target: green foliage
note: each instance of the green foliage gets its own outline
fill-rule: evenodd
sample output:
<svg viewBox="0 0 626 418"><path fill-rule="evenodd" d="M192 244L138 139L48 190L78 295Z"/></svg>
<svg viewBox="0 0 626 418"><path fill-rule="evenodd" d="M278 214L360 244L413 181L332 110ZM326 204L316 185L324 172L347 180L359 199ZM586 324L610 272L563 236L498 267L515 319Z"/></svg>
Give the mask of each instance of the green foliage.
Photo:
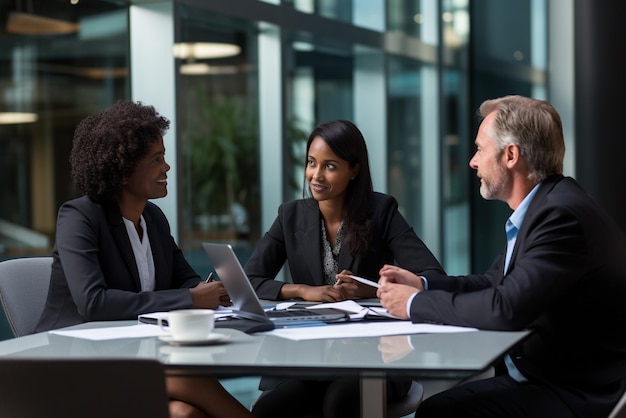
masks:
<svg viewBox="0 0 626 418"><path fill-rule="evenodd" d="M256 195L254 188L258 187L258 124L252 112L247 112L241 101L236 98L231 98L224 100L212 100L199 89L195 98L199 106L194 111L194 123L190 124L184 151L185 160L188 165L186 172L192 177L185 182L192 189L188 191L193 209L192 216L204 215L217 216L230 214L234 203L247 207L246 200Z"/></svg>

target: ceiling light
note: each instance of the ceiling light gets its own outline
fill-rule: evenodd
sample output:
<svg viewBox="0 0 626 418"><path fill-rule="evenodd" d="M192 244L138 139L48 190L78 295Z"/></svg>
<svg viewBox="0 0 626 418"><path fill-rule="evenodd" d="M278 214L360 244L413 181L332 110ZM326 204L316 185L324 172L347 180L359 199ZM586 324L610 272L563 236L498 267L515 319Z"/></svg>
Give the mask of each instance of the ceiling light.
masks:
<svg viewBox="0 0 626 418"><path fill-rule="evenodd" d="M16 12L10 12L7 21L6 31L9 33L25 35L47 35L73 33L78 31L79 25L75 23L26 13Z"/></svg>
<svg viewBox="0 0 626 418"><path fill-rule="evenodd" d="M38 117L36 113L16 112L0 112L0 124L12 124L31 123L37 121Z"/></svg>
<svg viewBox="0 0 626 418"><path fill-rule="evenodd" d="M175 43L173 51L175 57L181 59L209 59L230 57L238 55L241 51L241 47L235 44L203 42L197 43Z"/></svg>
<svg viewBox="0 0 626 418"><path fill-rule="evenodd" d="M180 73L184 75L202 75L209 74L210 70L208 64L204 63L189 63L180 65Z"/></svg>
<svg viewBox="0 0 626 418"><path fill-rule="evenodd" d="M240 71L238 66L230 65L210 65L203 63L190 62L190 63L181 64L179 70L181 75L231 75L239 73Z"/></svg>

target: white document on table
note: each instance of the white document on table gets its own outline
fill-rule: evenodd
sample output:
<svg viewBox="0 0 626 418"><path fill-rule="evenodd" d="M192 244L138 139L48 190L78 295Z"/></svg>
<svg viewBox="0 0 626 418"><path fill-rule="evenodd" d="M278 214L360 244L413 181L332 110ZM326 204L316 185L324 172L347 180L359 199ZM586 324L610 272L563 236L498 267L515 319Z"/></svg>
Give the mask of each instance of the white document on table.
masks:
<svg viewBox="0 0 626 418"><path fill-rule="evenodd" d="M369 337L395 335L405 335L425 333L449 333L468 332L479 331L475 328L419 323L412 323L409 321L375 321L373 322L353 322L345 324L335 324L315 327L297 328L279 328L263 333L267 335L271 335L292 340L306 340L336 338Z"/></svg>
<svg viewBox="0 0 626 418"><path fill-rule="evenodd" d="M366 315L395 319L401 319L391 314L384 308L380 307L367 307L360 305L356 300L346 300L346 301L327 303L320 303L307 307L307 309L326 308L332 308L341 310L348 313L352 321L364 319ZM276 305L276 309L288 309L292 306L301 302L294 301L282 302Z"/></svg>
<svg viewBox="0 0 626 418"><path fill-rule="evenodd" d="M110 327L87 329L65 330L55 330L49 331L49 333L58 335L91 340L106 340L132 338L140 338L167 335L169 335L158 326L146 324L137 324L128 326Z"/></svg>
<svg viewBox="0 0 626 418"><path fill-rule="evenodd" d="M322 326L278 328L264 333L268 335L272 335L293 340L310 340L315 339L338 338L417 334L422 333L449 333L478 331L474 328L419 323L415 324L408 321L376 321L374 322L353 322L345 324L322 325ZM146 324L137 324L128 326L67 330L53 330L48 333L58 335L91 340L106 340L132 338L140 338L167 335L160 327Z"/></svg>

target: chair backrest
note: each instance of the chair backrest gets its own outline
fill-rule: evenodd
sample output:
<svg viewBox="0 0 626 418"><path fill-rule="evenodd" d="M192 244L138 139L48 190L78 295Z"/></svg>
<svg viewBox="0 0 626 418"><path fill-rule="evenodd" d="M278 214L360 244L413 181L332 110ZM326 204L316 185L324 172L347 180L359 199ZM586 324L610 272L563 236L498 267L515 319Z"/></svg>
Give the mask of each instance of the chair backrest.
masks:
<svg viewBox="0 0 626 418"><path fill-rule="evenodd" d="M145 359L114 359L108 360L68 359L32 359L0 358L0 416L15 418L113 418L136 418L140 417L161 418L169 418L164 368L158 361Z"/></svg>
<svg viewBox="0 0 626 418"><path fill-rule="evenodd" d="M624 393L618 402L613 409L608 418L626 418L626 393Z"/></svg>
<svg viewBox="0 0 626 418"><path fill-rule="evenodd" d="M13 333L17 337L33 333L43 311L45 304L49 287L51 274L52 257L31 257L6 260L0 263L0 302Z"/></svg>
<svg viewBox="0 0 626 418"><path fill-rule="evenodd" d="M413 381L407 395L403 398L387 404L387 417L391 418L402 417L413 414L417 409L423 399L424 391L423 386L417 381Z"/></svg>

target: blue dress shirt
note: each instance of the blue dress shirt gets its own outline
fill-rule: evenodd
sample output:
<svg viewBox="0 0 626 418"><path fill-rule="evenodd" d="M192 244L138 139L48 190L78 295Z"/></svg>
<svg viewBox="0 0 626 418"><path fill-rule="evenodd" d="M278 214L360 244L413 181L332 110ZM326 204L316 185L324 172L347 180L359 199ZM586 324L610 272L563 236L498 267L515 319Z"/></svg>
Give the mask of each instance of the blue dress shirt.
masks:
<svg viewBox="0 0 626 418"><path fill-rule="evenodd" d="M539 182L524 199L515 211L511 215L506 222L505 226L505 230L507 238L507 249L503 274L506 276L518 232L521 226L527 210L540 185ZM508 353L505 357L504 361L510 376L518 382L523 382L527 380L514 364L512 359Z"/></svg>

